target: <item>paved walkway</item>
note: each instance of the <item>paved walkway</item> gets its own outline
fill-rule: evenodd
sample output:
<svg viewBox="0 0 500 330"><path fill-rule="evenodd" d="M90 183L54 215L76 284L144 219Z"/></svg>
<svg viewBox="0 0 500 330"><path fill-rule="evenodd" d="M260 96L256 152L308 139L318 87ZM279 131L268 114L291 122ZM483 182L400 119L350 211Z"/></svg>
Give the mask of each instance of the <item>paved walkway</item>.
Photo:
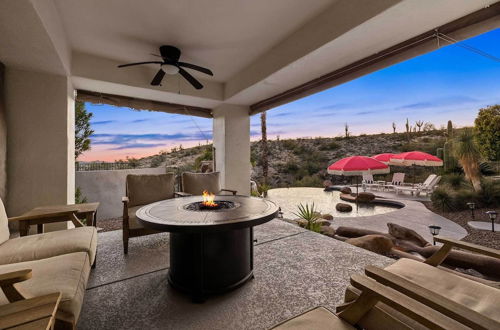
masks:
<svg viewBox="0 0 500 330"><path fill-rule="evenodd" d="M322 305L334 311L335 306L342 302L345 289L352 274L361 273L366 265L373 264L382 267L391 264L393 260L316 233L308 231L280 220L274 220L255 228L255 238L259 241L255 246L255 279L238 289L223 295L212 297L202 304L193 304L187 296L172 289L166 281L169 264L168 251L169 235L164 233L130 239L129 255L124 256L122 251L121 230L98 234L97 268L92 271L77 329L267 329L280 322L314 307Z"/></svg>

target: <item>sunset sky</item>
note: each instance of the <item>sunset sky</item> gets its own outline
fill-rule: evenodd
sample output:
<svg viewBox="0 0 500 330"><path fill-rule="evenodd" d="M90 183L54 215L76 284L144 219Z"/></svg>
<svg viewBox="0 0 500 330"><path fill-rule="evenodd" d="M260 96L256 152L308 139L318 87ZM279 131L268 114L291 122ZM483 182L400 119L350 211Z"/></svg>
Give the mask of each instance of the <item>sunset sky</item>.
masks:
<svg viewBox="0 0 500 330"><path fill-rule="evenodd" d="M432 122L438 128L451 119L458 126L471 125L480 107L500 103L500 62L480 56L455 45L451 45L436 51L387 68L339 86L268 111L268 135L272 138L316 137L320 136L331 137L343 134L344 124L348 123L352 134L392 132L392 121L396 123L398 131L402 131L407 117L413 123L418 120ZM112 161L129 157L143 157L181 145L187 147L205 143L212 137L212 121L208 119L155 112L139 111L111 106L86 104L87 110L93 113L92 128L95 132L92 138L92 149L80 156L79 161ZM465 41L464 44L472 46L500 58L500 28L493 31ZM254 140L260 139L260 116L253 116L251 120L251 135Z"/></svg>

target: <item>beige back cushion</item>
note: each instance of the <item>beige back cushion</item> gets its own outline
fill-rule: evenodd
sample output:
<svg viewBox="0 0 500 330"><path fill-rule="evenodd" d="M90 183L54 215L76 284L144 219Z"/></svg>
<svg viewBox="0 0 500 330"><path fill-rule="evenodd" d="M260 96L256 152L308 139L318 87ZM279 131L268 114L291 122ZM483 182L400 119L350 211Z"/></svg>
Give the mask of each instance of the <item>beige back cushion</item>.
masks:
<svg viewBox="0 0 500 330"><path fill-rule="evenodd" d="M8 220L4 205L1 199L0 200L0 244L1 244L8 240L10 236L10 234L8 226Z"/></svg>
<svg viewBox="0 0 500 330"><path fill-rule="evenodd" d="M183 192L185 192L194 195L201 195L204 190L215 194L219 193L221 189L219 181L220 172L204 173L198 173L184 172L182 175L182 182Z"/></svg>
<svg viewBox="0 0 500 330"><path fill-rule="evenodd" d="M126 182L126 193L129 200L129 207L148 204L162 200L169 199L174 197L174 190L175 176L172 172L167 174L153 175L127 175Z"/></svg>

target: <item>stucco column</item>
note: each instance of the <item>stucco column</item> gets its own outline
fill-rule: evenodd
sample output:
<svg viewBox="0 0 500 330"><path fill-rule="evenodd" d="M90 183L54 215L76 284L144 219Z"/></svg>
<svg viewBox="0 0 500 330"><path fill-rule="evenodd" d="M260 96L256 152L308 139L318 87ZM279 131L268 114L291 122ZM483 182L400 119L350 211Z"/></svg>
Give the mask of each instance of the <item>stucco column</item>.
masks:
<svg viewBox="0 0 500 330"><path fill-rule="evenodd" d="M24 70L7 67L5 77L5 90L7 121L7 209L9 216L15 216L27 211L34 207L53 204L61 204L74 203L75 180L74 165L74 90L68 77ZM53 225L47 226L49 230L62 227L67 224Z"/></svg>
<svg viewBox="0 0 500 330"><path fill-rule="evenodd" d="M221 185L223 188L237 190L239 195L250 195L250 173L251 169L250 158L250 120L248 107L227 104L223 104L213 110L213 140L216 156L216 170L221 172Z"/></svg>

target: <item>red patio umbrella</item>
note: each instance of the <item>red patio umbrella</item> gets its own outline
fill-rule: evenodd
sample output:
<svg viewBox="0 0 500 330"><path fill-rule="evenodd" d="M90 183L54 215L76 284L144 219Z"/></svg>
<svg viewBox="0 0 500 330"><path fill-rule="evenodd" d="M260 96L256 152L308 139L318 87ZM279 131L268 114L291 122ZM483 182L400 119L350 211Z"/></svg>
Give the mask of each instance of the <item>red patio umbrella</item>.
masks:
<svg viewBox="0 0 500 330"><path fill-rule="evenodd" d="M405 152L391 157L389 165L410 166L443 166L443 160L437 157L427 153L419 151L413 151L409 152ZM415 182L415 170L414 168L413 185Z"/></svg>
<svg viewBox="0 0 500 330"><path fill-rule="evenodd" d="M356 195L358 192L358 181L357 176L360 176L366 173L371 174L382 174L390 172L389 166L381 162L370 157L362 156L353 156L351 157L344 158L330 165L327 170L328 174L351 176L356 176Z"/></svg>
<svg viewBox="0 0 500 330"><path fill-rule="evenodd" d="M381 162L385 164L389 164L391 158L395 156L395 154L391 153L381 153L383 154L378 154L370 157Z"/></svg>

